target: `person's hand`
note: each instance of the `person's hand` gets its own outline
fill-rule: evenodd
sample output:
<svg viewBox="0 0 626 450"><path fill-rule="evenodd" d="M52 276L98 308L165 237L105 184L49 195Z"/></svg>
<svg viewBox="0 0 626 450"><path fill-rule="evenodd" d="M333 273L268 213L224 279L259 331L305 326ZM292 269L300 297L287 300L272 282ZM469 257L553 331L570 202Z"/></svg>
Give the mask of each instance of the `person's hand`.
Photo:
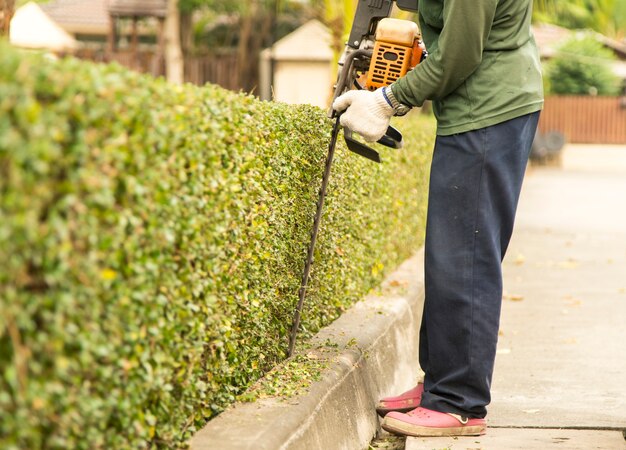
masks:
<svg viewBox="0 0 626 450"><path fill-rule="evenodd" d="M375 91L359 90L351 90L340 96L334 101L332 106L335 111L339 112L344 111L340 118L341 125L361 135L367 142L373 142L378 140L385 134L391 118L395 112L391 105L385 98L383 92L384 88L380 88Z"/></svg>

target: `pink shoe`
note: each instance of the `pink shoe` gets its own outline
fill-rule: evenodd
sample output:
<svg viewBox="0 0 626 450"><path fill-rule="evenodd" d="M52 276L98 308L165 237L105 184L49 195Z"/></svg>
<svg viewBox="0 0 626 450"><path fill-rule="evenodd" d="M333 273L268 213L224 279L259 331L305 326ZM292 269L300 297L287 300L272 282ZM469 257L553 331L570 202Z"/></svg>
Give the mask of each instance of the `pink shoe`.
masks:
<svg viewBox="0 0 626 450"><path fill-rule="evenodd" d="M382 398L379 402L376 408L377 413L383 418L387 413L395 411L404 413L413 410L420 405L422 394L424 390L424 386L422 382L419 382L415 387L399 395L400 396Z"/></svg>
<svg viewBox="0 0 626 450"><path fill-rule="evenodd" d="M406 414L395 412L391 412L386 415L382 423L382 428L389 432L402 435L422 437L445 436L476 436L485 434L486 430L486 423L485 419L472 418L468 419L455 414L445 413L435 411L420 407Z"/></svg>

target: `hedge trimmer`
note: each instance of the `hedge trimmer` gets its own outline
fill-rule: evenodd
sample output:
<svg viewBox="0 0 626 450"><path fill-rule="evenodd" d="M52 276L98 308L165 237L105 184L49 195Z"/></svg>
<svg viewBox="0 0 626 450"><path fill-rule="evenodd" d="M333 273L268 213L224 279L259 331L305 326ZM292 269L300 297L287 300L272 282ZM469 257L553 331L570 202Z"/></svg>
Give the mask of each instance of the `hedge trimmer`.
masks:
<svg viewBox="0 0 626 450"><path fill-rule="evenodd" d="M339 61L338 77L334 90L333 100L350 89L365 89L372 90L389 85L418 64L426 55L416 24L412 21L389 18L394 2L402 10L417 12L417 0L359 0L348 42ZM330 141L312 230L299 292L299 300L295 311L290 335L288 357L293 354L302 309L307 289L317 236L319 231L326 192L338 136L341 127L338 114L331 108L328 116L335 119ZM380 157L378 152L355 139L350 129L344 128L344 139L348 149L375 162L380 163ZM391 148L402 148L402 134L390 125L384 136L376 142Z"/></svg>

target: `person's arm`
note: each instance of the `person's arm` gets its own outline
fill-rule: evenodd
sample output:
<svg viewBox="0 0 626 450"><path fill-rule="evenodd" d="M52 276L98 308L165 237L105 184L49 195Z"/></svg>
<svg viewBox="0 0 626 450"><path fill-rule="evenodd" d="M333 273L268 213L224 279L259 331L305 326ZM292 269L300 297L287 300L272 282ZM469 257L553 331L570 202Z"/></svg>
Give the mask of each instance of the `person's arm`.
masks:
<svg viewBox="0 0 626 450"><path fill-rule="evenodd" d="M497 0L445 0L443 14L443 27L440 34L437 47L429 51L429 56L420 64L391 86L392 91L397 100L404 104L412 106L421 106L425 100L441 99L459 87L480 65L485 44L489 35L495 15ZM427 28L427 24L420 20L422 28ZM423 29L423 33L433 32L431 30Z"/></svg>

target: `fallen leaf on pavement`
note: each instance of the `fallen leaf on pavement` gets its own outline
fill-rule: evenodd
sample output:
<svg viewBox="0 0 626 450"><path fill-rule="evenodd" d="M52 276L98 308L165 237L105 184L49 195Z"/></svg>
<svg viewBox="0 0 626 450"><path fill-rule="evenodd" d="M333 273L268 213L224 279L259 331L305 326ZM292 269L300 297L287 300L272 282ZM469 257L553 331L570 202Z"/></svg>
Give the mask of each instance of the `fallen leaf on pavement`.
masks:
<svg viewBox="0 0 626 450"><path fill-rule="evenodd" d="M577 307L582 305L582 300L579 299L571 296L567 296L563 298L563 301L566 302L566 305L572 307Z"/></svg>
<svg viewBox="0 0 626 450"><path fill-rule="evenodd" d="M523 295L515 294L504 294L503 297L504 300L516 301L520 301L524 300L524 296Z"/></svg>
<svg viewBox="0 0 626 450"><path fill-rule="evenodd" d="M393 280L389 282L389 286L394 287L407 287L408 285L408 281L405 280L401 281L395 280Z"/></svg>
<svg viewBox="0 0 626 450"><path fill-rule="evenodd" d="M577 260L570 258L569 260L562 262L558 263L557 267L564 269L573 269L577 268L581 264Z"/></svg>

